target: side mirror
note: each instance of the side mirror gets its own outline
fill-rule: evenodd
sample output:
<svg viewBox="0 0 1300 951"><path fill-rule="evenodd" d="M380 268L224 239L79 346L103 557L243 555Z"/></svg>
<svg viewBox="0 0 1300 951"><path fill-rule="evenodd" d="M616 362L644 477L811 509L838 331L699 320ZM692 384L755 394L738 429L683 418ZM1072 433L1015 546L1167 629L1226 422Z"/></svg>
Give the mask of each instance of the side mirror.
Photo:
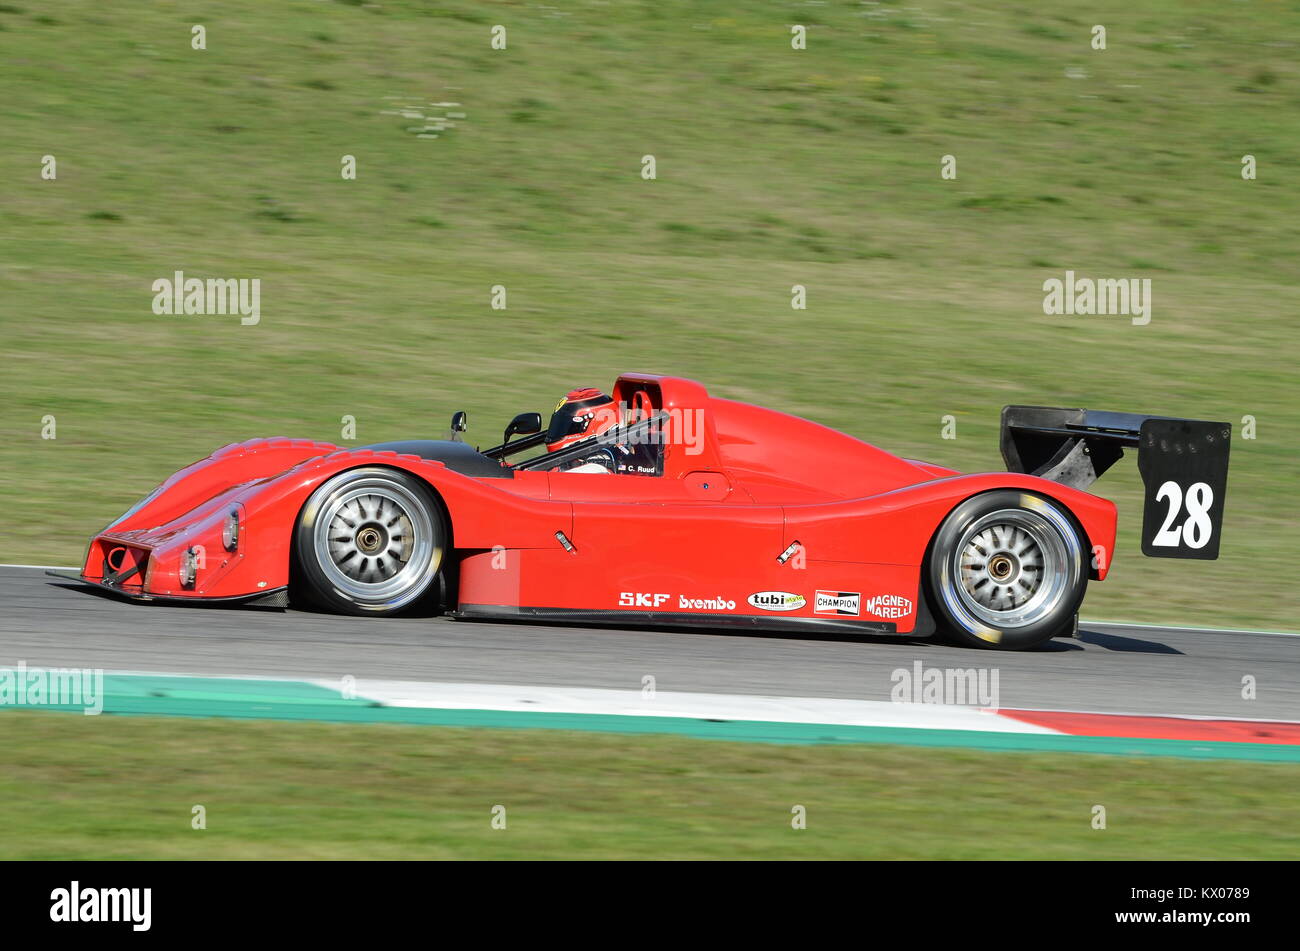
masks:
<svg viewBox="0 0 1300 951"><path fill-rule="evenodd" d="M503 443L508 442L513 435L531 435L541 432L542 428L541 415L535 412L518 414L510 423L505 430Z"/></svg>
<svg viewBox="0 0 1300 951"><path fill-rule="evenodd" d="M457 433L463 433L467 431L467 414L463 411L458 411L452 415L450 429L454 440Z"/></svg>

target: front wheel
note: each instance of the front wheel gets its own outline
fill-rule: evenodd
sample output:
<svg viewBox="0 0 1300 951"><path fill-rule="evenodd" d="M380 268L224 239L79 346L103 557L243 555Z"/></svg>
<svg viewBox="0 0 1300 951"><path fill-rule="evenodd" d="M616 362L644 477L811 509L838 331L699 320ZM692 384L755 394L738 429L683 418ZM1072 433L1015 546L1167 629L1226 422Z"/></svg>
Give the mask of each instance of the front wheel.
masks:
<svg viewBox="0 0 1300 951"><path fill-rule="evenodd" d="M973 646L1010 650L1031 648L1069 629L1085 594L1087 577L1081 534L1070 516L1054 502L1031 493L1003 489L976 496L963 502L947 516L934 537L928 561L927 577L930 600L942 629L958 642Z"/></svg>
<svg viewBox="0 0 1300 951"><path fill-rule="evenodd" d="M296 591L326 610L357 615L390 615L410 606L426 594L437 577L443 561L447 533L440 506L423 481L399 470L368 466L339 473L315 490L304 506L295 528L294 545Z"/></svg>

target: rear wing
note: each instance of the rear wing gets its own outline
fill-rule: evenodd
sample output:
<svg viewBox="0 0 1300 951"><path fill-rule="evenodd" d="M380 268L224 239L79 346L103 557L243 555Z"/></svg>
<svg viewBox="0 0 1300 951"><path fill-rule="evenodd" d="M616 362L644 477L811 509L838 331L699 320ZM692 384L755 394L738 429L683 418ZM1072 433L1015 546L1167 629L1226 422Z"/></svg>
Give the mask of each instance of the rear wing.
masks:
<svg viewBox="0 0 1300 951"><path fill-rule="evenodd" d="M1125 449L1137 449L1138 467L1145 486L1142 550L1148 556L1206 559L1217 559L1225 501L1231 430L1227 423L1080 409L1010 405L1002 410L1000 448L1008 470L1033 475L1084 490L1123 456Z"/></svg>

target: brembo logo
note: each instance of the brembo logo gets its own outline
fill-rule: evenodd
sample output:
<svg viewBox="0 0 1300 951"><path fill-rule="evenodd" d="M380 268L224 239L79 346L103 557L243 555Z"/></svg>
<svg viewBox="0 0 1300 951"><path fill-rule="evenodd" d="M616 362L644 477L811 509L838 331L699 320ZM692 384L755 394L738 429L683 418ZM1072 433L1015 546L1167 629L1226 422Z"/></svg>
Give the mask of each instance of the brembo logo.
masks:
<svg viewBox="0 0 1300 951"><path fill-rule="evenodd" d="M765 591L750 595L747 600L751 606L767 611L783 612L796 610L803 607L806 603L806 599L801 595L787 592L773 591Z"/></svg>
<svg viewBox="0 0 1300 951"><path fill-rule="evenodd" d="M901 618L909 616L913 609L913 604L909 599L895 595L879 595L865 601L864 606L867 612L883 618Z"/></svg>
<svg viewBox="0 0 1300 951"><path fill-rule="evenodd" d="M735 602L724 598L704 599L695 599L679 596L679 609L708 610L735 610Z"/></svg>

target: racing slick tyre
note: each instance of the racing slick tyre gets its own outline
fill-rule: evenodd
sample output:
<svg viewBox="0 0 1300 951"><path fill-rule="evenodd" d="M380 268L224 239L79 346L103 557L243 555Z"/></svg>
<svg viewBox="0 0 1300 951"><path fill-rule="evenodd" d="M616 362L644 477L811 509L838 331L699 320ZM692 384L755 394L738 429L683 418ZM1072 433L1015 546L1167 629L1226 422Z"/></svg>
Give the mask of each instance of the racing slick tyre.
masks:
<svg viewBox="0 0 1300 951"><path fill-rule="evenodd" d="M1085 593L1088 574L1081 531L1063 507L1041 496L1016 490L999 490L975 496L958 505L942 522L932 542L925 572L928 596L940 629L961 645L1022 651L1069 630Z"/></svg>
<svg viewBox="0 0 1300 951"><path fill-rule="evenodd" d="M398 469L366 467L341 472L316 488L299 514L294 533L293 595L330 611L358 615L390 615L413 605L432 589L442 567L448 534L441 505L429 488L419 479Z"/></svg>

